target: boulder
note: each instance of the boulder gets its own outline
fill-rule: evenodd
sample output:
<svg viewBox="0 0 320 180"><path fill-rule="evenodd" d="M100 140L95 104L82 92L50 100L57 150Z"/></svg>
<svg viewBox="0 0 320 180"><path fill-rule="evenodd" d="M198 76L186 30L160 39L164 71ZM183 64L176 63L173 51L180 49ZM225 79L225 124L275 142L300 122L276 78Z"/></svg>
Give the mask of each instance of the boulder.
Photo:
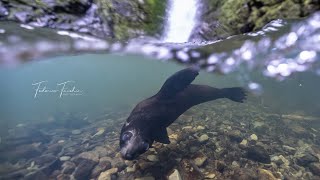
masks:
<svg viewBox="0 0 320 180"><path fill-rule="evenodd" d="M263 163L269 163L271 162L270 157L267 151L264 147L257 145L252 146L248 147L247 152L247 158L249 159Z"/></svg>

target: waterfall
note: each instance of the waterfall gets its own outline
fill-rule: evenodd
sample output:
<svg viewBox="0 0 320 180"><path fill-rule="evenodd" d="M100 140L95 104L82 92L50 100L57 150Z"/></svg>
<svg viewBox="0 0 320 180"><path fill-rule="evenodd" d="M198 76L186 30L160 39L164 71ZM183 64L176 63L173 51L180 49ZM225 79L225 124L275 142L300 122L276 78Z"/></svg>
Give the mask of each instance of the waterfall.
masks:
<svg viewBox="0 0 320 180"><path fill-rule="evenodd" d="M166 42L171 42L178 43L187 42L197 22L197 18L198 5L198 0L168 0L168 5L166 21L165 26L165 31L163 37L163 41Z"/></svg>

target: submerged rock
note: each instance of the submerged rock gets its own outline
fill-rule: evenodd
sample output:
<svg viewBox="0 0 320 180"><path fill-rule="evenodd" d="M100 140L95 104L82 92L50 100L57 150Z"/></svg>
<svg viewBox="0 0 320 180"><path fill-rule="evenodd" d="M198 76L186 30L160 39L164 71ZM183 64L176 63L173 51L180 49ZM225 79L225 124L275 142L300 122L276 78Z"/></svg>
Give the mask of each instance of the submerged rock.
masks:
<svg viewBox="0 0 320 180"><path fill-rule="evenodd" d="M215 166L218 171L222 173L223 171L224 173L224 171L227 167L226 163L223 161L215 161Z"/></svg>
<svg viewBox="0 0 320 180"><path fill-rule="evenodd" d="M27 173L29 174L25 175L24 179L27 180L43 179L48 179L48 176L41 171L34 171L36 172Z"/></svg>
<svg viewBox="0 0 320 180"><path fill-rule="evenodd" d="M158 156L154 155L148 155L147 158L149 161L154 162L159 161Z"/></svg>
<svg viewBox="0 0 320 180"><path fill-rule="evenodd" d="M2 138L0 146L0 152L2 148L10 149L8 148L15 147L21 145L36 143L46 143L50 141L51 139L51 137L50 136L35 128L31 127L16 127L18 128L11 129L9 132L8 136Z"/></svg>
<svg viewBox="0 0 320 180"><path fill-rule="evenodd" d="M25 175L24 179L31 179L29 180L38 179L48 179L48 178L55 170L59 169L61 165L61 161L57 158L53 159L55 160L50 161L50 159L46 160L43 163L45 164L38 164L36 165L33 160L33 162L28 169L32 171L31 172L29 171L29 173ZM39 158L38 157L37 162L39 162ZM50 162L45 162L48 161Z"/></svg>
<svg viewBox="0 0 320 180"><path fill-rule="evenodd" d="M155 180L155 178L151 176L148 176L144 177L136 178L133 180Z"/></svg>
<svg viewBox="0 0 320 180"><path fill-rule="evenodd" d="M57 157L51 154L46 154L39 156L33 159L33 160L35 163L36 164L42 166L45 164L50 163L58 159Z"/></svg>
<svg viewBox="0 0 320 180"><path fill-rule="evenodd" d="M204 177L207 179L214 179L216 176L217 175L213 173L209 173Z"/></svg>
<svg viewBox="0 0 320 180"><path fill-rule="evenodd" d="M231 164L231 167L235 169L238 168L240 168L240 166L238 162L237 161L233 161Z"/></svg>
<svg viewBox="0 0 320 180"><path fill-rule="evenodd" d="M238 142L238 143L242 141L241 131L239 130L234 130L230 131L226 134L229 136L230 140Z"/></svg>
<svg viewBox="0 0 320 180"><path fill-rule="evenodd" d="M111 180L111 176L116 173L118 172L118 168L112 168L108 170L104 172L103 172L99 175L98 180Z"/></svg>
<svg viewBox="0 0 320 180"><path fill-rule="evenodd" d="M258 169L258 178L261 180L277 180L277 178L275 178L273 174L269 170L263 169Z"/></svg>
<svg viewBox="0 0 320 180"><path fill-rule="evenodd" d="M234 175L233 174L232 179L239 180L254 180L258 179L257 177L257 173L254 171L250 169L240 168L241 169L236 169Z"/></svg>
<svg viewBox="0 0 320 180"><path fill-rule="evenodd" d="M100 136L104 134L105 133L105 129L104 128L100 128L99 127L98 132L91 136L92 138L96 136Z"/></svg>
<svg viewBox="0 0 320 180"><path fill-rule="evenodd" d="M60 180L70 180L71 178L71 176L67 174L61 174L57 175L57 178L55 179Z"/></svg>
<svg viewBox="0 0 320 180"><path fill-rule="evenodd" d="M315 154L312 149L307 145L303 145L305 146L300 147L295 154L294 157L296 160L298 165L302 166L306 166L310 164L311 163L320 161L319 160L319 159Z"/></svg>
<svg viewBox="0 0 320 180"><path fill-rule="evenodd" d="M258 139L258 138L256 134L252 134L252 136L251 134L249 139L253 141L257 141Z"/></svg>
<svg viewBox="0 0 320 180"><path fill-rule="evenodd" d="M99 164L95 166L93 170L92 171L91 177L96 178L94 177L98 177L100 173L111 168L111 166L112 168L111 163L108 158L103 157L99 160Z"/></svg>
<svg viewBox="0 0 320 180"><path fill-rule="evenodd" d="M289 160L288 160L282 155L278 155L280 156L273 156L271 159L271 161L277 164L278 165L282 165L282 164L286 166L287 168L290 164Z"/></svg>
<svg viewBox="0 0 320 180"><path fill-rule="evenodd" d="M15 162L21 159L29 159L34 157L39 156L42 154L43 149L38 146L33 144L28 144L30 145L22 145L18 146L13 149L9 148L10 149L2 149L0 152L0 161L3 160L3 161L7 160L13 162Z"/></svg>
<svg viewBox="0 0 320 180"><path fill-rule="evenodd" d="M67 161L71 159L71 157L69 156L62 156L61 158L60 156L60 161Z"/></svg>
<svg viewBox="0 0 320 180"><path fill-rule="evenodd" d="M51 154L52 154L56 155L60 153L63 147L61 144L51 144L53 145L49 145L47 148L46 153Z"/></svg>
<svg viewBox="0 0 320 180"><path fill-rule="evenodd" d="M43 165L42 164L39 170L41 171L48 176L50 176L53 172L61 167L62 163L57 157L56 159Z"/></svg>
<svg viewBox="0 0 320 180"><path fill-rule="evenodd" d="M67 161L63 163L62 168L62 173L65 174L70 174L75 170L76 166L73 162L69 161Z"/></svg>
<svg viewBox="0 0 320 180"><path fill-rule="evenodd" d="M245 139L244 139L240 142L239 146L240 144L240 148L246 148L248 144L248 141Z"/></svg>
<svg viewBox="0 0 320 180"><path fill-rule="evenodd" d="M78 135L82 133L82 131L78 129L74 130L73 130L70 132L74 135Z"/></svg>
<svg viewBox="0 0 320 180"><path fill-rule="evenodd" d="M311 163L310 165L309 163L309 167L312 173L318 176L320 176L320 163Z"/></svg>
<svg viewBox="0 0 320 180"><path fill-rule="evenodd" d="M178 170L177 169L173 169L175 170L169 175L168 180L182 180L182 179Z"/></svg>
<svg viewBox="0 0 320 180"><path fill-rule="evenodd" d="M296 150L297 149L290 146L284 145L282 146L284 150L290 153L294 153Z"/></svg>
<svg viewBox="0 0 320 180"><path fill-rule="evenodd" d="M204 130L206 128L203 126L197 126L196 129L199 130Z"/></svg>
<svg viewBox="0 0 320 180"><path fill-rule="evenodd" d="M204 134L202 135L198 138L198 141L201 143L208 141L209 139L208 135Z"/></svg>
<svg viewBox="0 0 320 180"><path fill-rule="evenodd" d="M305 154L301 154L303 155L297 157L297 163L302 166L306 166L311 163L316 162L318 162L319 161L317 157L309 153Z"/></svg>
<svg viewBox="0 0 320 180"><path fill-rule="evenodd" d="M137 168L137 166L135 163L132 167L128 167L126 168L126 172L130 173L131 172L135 172Z"/></svg>
<svg viewBox="0 0 320 180"><path fill-rule="evenodd" d="M182 179L203 179L204 177L202 173L198 167L188 160L186 159L184 159L180 161L180 165L181 169L179 169L180 174Z"/></svg>
<svg viewBox="0 0 320 180"><path fill-rule="evenodd" d="M99 161L99 155L92 151L87 151L89 152L84 152L78 155L77 157L73 158L73 161L76 163L80 163L83 159L92 161L98 163Z"/></svg>
<svg viewBox="0 0 320 180"><path fill-rule="evenodd" d="M207 159L207 157L205 156L201 156L194 159L194 161L195 165L200 167L201 166L204 164Z"/></svg>
<svg viewBox="0 0 320 180"><path fill-rule="evenodd" d="M252 146L248 147L247 152L247 158L249 159L263 163L269 163L271 162L270 157L266 149L263 147L259 145L254 145L256 146Z"/></svg>
<svg viewBox="0 0 320 180"><path fill-rule="evenodd" d="M97 162L90 160L86 159L82 159L82 160L77 166L74 172L74 174L73 174L76 179L83 180L89 179L90 175L91 175L91 171L97 163Z"/></svg>

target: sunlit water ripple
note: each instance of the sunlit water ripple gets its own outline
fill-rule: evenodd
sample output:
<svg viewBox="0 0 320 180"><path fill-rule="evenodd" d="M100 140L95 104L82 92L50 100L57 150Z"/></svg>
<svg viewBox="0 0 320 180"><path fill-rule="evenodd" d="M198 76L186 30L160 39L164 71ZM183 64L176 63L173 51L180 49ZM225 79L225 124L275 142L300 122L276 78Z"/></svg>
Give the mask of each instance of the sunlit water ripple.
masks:
<svg viewBox="0 0 320 180"><path fill-rule="evenodd" d="M116 42L108 42L97 38L65 31L56 31L38 28L25 25L18 27L14 24L10 24L6 26L1 26L0 33L0 64L16 64L28 60L39 59L49 55L61 55L70 53L89 52L132 54L140 54L150 56L156 59L163 60L168 60L173 59L180 62L197 66L211 72L216 72L227 74L239 70L241 65L241 71L249 71L260 69L264 76L282 80L294 73L298 72L309 71L320 74L320 70L318 61L320 48L320 13L316 13L306 19L292 23L284 20L276 20L268 24L260 31L241 35L233 36L221 41L196 43L192 42L182 43L164 43L161 41L150 38L133 39L126 43ZM259 86L253 82L249 82L249 88L256 88ZM16 28L19 29L18 35L11 30Z"/></svg>

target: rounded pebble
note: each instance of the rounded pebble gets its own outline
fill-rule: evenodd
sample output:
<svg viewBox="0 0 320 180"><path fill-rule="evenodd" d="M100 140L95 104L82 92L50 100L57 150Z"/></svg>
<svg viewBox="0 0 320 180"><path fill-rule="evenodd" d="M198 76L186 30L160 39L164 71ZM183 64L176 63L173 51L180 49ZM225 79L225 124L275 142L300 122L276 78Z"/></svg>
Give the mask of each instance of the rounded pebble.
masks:
<svg viewBox="0 0 320 180"><path fill-rule="evenodd" d="M201 135L198 139L199 142L204 142L208 141L209 138L208 135L204 134L205 135Z"/></svg>

